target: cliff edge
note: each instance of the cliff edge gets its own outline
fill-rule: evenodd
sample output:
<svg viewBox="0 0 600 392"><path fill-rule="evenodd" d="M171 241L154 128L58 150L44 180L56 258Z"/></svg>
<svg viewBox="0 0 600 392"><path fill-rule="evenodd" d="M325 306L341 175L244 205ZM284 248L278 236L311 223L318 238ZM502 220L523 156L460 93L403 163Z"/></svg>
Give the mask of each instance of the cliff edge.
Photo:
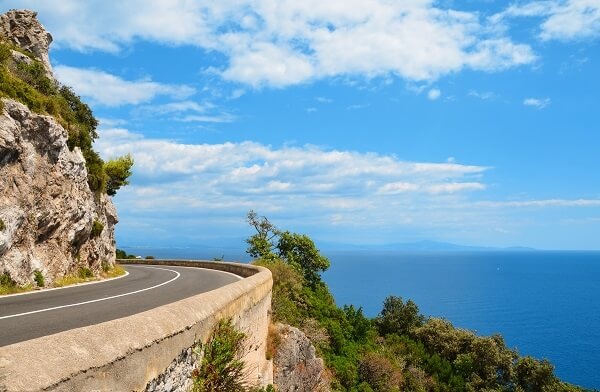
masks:
<svg viewBox="0 0 600 392"><path fill-rule="evenodd" d="M48 50L52 38L37 20L35 12L12 10L0 16L0 42L3 46L5 54L0 72L0 78L3 85L0 94L0 274L8 273L13 280L22 285L33 282L35 270L40 271L48 283L84 267L96 274L102 269L112 266L115 260L114 226L118 222L116 211L109 196L98 187L92 189L90 179L90 157L102 162L91 148L92 137L87 139L88 150L71 141L86 133L95 135L95 125L87 130L74 126L75 122L61 117L60 104L73 112L71 102L60 95L75 96L70 89L62 90L51 74ZM39 96L43 105L38 105L34 98ZM30 77L13 78L13 73ZM48 103L59 102L53 106Z"/></svg>

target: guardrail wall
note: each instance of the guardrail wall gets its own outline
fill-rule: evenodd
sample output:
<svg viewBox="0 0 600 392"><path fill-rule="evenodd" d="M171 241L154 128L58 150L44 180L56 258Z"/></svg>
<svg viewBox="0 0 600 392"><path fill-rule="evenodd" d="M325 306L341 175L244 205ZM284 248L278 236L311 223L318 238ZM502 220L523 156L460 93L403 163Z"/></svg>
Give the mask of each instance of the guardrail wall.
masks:
<svg viewBox="0 0 600 392"><path fill-rule="evenodd" d="M150 382L166 372L169 367L198 341L205 342L218 321L224 318L231 318L236 327L247 334L250 351L245 358L253 382L264 385L272 383L272 363L266 359L266 343L270 313L272 281L270 270L261 267L234 263L174 260L119 260L123 263L159 265L173 265L214 269L233 273L244 277L244 279L212 291L200 294L147 311L123 318L18 343L0 348L0 392L49 390L56 391L144 391Z"/></svg>

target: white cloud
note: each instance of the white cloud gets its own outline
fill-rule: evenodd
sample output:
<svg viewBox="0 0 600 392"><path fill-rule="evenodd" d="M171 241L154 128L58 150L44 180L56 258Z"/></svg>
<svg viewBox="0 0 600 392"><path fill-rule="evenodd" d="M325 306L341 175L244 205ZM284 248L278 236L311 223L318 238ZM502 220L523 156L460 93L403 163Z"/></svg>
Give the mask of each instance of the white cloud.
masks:
<svg viewBox="0 0 600 392"><path fill-rule="evenodd" d="M212 103L208 102L201 102L189 101L178 101L165 104L139 106L132 112L136 115L140 115L145 117L152 116L158 116L163 117L168 114L170 120L184 122L225 123L235 121L235 116L229 113L220 111L218 107Z"/></svg>
<svg viewBox="0 0 600 392"><path fill-rule="evenodd" d="M494 98L495 96L496 95L492 92L488 91L481 92L474 90L470 90L472 91L469 91L468 95L474 97L484 100L488 100Z"/></svg>
<svg viewBox="0 0 600 392"><path fill-rule="evenodd" d="M534 1L526 3L513 5L509 7L504 11L494 16L491 20L497 23L503 23L507 18L522 17L541 17L543 20L540 26L539 38L543 40L567 40L595 38L600 37L600 2L597 0L550 0L546 1Z"/></svg>
<svg viewBox="0 0 600 392"><path fill-rule="evenodd" d="M428 94L427 95L428 99L433 101L439 99L441 95L441 91L438 89L434 89L436 88L429 90Z"/></svg>
<svg viewBox="0 0 600 392"><path fill-rule="evenodd" d="M324 104L332 103L333 101L332 99L324 97L316 97L315 100L321 103L326 103Z"/></svg>
<svg viewBox="0 0 600 392"><path fill-rule="evenodd" d="M61 65L54 67L55 74L62 83L72 87L78 94L90 98L93 102L108 106L118 106L128 104L137 104L150 101L157 96L164 95L176 98L184 98L196 93L193 88L186 86L167 85L146 80L132 81L128 81L111 74L98 70L77 68Z"/></svg>
<svg viewBox="0 0 600 392"><path fill-rule="evenodd" d="M131 152L135 161L134 182L127 192L147 192L152 189L154 197L138 202L133 195L130 201L140 208L150 208L169 205L176 209L197 208L219 209L220 205L228 207L237 203L242 207L269 202L271 208L285 208L291 204L300 210L326 209L330 212L351 205L380 209L388 208L390 202L397 203L401 193L418 195L424 201L442 194L457 194L486 188L476 180L486 171L486 167L454 163L406 162L392 156L349 151L327 150L313 146L286 146L277 148L253 142L210 144L184 144L162 139L150 139L120 128L100 129L101 136L94 146L108 158ZM347 200L340 204L331 204L331 200Z"/></svg>
<svg viewBox="0 0 600 392"><path fill-rule="evenodd" d="M541 200L509 201L502 201L496 202L488 201L475 203L479 206L497 208L514 207L518 208L525 207L535 207L539 208L548 207L596 207L600 206L600 199L543 199Z"/></svg>
<svg viewBox="0 0 600 392"><path fill-rule="evenodd" d="M329 77L343 76L368 78L394 75L409 81L433 81L445 75L467 69L495 71L531 63L537 59L528 45L515 43L500 30L494 31L478 13L449 9L428 0L400 1L372 0L301 0L251 0L211 2L140 0L107 3L99 0L86 1L62 0L59 4L29 0L6 0L5 7L31 7L39 10L42 21L53 34L58 46L84 50L116 51L138 40L148 40L166 44L192 45L224 54L227 61L217 70L224 79L257 87L263 86L282 87Z"/></svg>
<svg viewBox="0 0 600 392"><path fill-rule="evenodd" d="M530 106L535 107L539 109L542 109L548 106L551 102L550 98L526 98L522 103L526 106Z"/></svg>

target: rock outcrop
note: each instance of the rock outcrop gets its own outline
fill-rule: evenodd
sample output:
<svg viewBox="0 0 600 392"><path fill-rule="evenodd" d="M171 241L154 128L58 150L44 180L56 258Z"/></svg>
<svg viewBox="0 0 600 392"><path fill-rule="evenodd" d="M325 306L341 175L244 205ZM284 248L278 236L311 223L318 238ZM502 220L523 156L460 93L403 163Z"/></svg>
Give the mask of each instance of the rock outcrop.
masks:
<svg viewBox="0 0 600 392"><path fill-rule="evenodd" d="M85 266L98 273L103 263L114 264L115 256L114 226L117 222L116 211L109 197L103 193L91 191L87 181L85 160L79 148L70 151L67 145L68 132L52 117L33 113L24 105L13 100L2 98L0 105L0 274L7 271L18 284L32 283L34 270L40 270L48 282ZM0 35L14 44L32 53L45 65L47 73L51 71L47 50L52 38L35 18L36 13L29 11L10 11L0 16Z"/></svg>
<svg viewBox="0 0 600 392"><path fill-rule="evenodd" d="M52 70L49 58L49 47L52 41L52 36L44 28L37 19L37 13L29 10L11 10L0 16L0 37L22 49L29 52L42 62L48 76L52 76Z"/></svg>
<svg viewBox="0 0 600 392"><path fill-rule="evenodd" d="M273 379L278 391L285 392L320 392L329 391L329 383L325 365L323 359L317 357L315 348L305 334L297 328L288 325L278 324L274 332L278 335L278 342L273 360L274 364L274 368Z"/></svg>

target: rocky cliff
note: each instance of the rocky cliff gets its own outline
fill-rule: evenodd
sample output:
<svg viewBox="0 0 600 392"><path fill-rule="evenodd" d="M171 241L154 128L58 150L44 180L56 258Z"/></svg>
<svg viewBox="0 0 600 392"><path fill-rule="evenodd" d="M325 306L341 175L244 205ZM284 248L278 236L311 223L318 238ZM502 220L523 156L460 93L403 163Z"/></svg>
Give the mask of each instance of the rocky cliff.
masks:
<svg viewBox="0 0 600 392"><path fill-rule="evenodd" d="M283 324L277 324L275 327L279 342L277 346L273 360L274 366L273 380L278 391L285 392L324 392L329 391L329 381L325 365L323 359L317 357L315 348L305 334L297 328Z"/></svg>
<svg viewBox="0 0 600 392"><path fill-rule="evenodd" d="M114 226L117 222L116 210L106 193L90 190L85 158L78 146L70 150L67 144L69 135L66 129L52 116L35 113L23 104L11 99L1 98L0 109L0 274L7 272L19 285L32 282L35 269L42 272L48 282L84 267L98 273L102 267L114 264L115 256ZM10 11L0 16L0 37L3 42L8 43L28 54L19 56L13 49L13 61L40 61L48 75L52 77L48 54L48 47L52 39L37 20L34 11Z"/></svg>

